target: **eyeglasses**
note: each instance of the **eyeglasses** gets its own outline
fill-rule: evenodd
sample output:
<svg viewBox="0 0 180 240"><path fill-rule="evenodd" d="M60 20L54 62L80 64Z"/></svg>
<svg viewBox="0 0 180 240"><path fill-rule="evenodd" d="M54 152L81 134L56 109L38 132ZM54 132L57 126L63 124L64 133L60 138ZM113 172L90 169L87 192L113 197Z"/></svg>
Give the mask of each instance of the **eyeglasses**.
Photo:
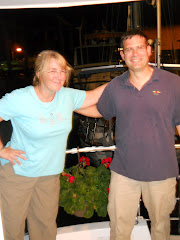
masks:
<svg viewBox="0 0 180 240"><path fill-rule="evenodd" d="M135 47L137 48L131 48L131 47L124 49L124 52L129 54L130 53L134 53L134 51L138 52L139 53L144 52L147 47L147 45L141 45L139 46Z"/></svg>
<svg viewBox="0 0 180 240"><path fill-rule="evenodd" d="M51 70L46 73L48 73L55 76L60 75L67 75L68 73L68 71L64 70L59 71L55 70Z"/></svg>

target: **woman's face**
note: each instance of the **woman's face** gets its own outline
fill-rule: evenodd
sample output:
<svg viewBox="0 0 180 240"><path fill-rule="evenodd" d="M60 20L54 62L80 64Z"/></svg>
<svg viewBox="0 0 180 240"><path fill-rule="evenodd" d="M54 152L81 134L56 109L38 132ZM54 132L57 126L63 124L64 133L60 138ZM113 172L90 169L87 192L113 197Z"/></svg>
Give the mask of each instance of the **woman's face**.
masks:
<svg viewBox="0 0 180 240"><path fill-rule="evenodd" d="M39 87L43 88L46 92L53 93L54 93L60 90L62 86L64 86L65 83L67 78L67 71L61 67L55 58L51 58L48 65L47 65L46 69L41 72L38 72L37 75L39 79Z"/></svg>

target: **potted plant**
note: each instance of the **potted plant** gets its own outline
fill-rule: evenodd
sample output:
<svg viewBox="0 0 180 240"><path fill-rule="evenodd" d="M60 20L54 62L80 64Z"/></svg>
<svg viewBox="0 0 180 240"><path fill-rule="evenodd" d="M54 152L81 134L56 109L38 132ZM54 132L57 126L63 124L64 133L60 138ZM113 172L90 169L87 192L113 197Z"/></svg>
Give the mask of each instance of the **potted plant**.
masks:
<svg viewBox="0 0 180 240"><path fill-rule="evenodd" d="M79 160L78 164L67 169L61 174L60 181L61 188L60 193L60 206L64 208L64 209L68 214L75 215L77 211L82 211L83 213L82 217L89 218L93 217L95 211L99 217L105 217L107 214L107 208L109 187L110 177L110 173L109 166L112 160L110 157L106 158L101 161L101 166L97 167L90 166L90 159L86 157L82 156Z"/></svg>

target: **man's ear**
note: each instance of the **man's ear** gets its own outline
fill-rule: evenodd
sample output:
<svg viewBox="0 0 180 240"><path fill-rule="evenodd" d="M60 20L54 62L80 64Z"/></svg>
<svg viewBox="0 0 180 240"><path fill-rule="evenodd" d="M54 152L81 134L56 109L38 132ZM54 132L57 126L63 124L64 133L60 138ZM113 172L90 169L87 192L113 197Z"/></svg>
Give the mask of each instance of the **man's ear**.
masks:
<svg viewBox="0 0 180 240"><path fill-rule="evenodd" d="M148 56L150 57L152 54L152 48L149 44L147 47Z"/></svg>
<svg viewBox="0 0 180 240"><path fill-rule="evenodd" d="M124 54L123 50L120 50L120 55L123 61L124 61Z"/></svg>

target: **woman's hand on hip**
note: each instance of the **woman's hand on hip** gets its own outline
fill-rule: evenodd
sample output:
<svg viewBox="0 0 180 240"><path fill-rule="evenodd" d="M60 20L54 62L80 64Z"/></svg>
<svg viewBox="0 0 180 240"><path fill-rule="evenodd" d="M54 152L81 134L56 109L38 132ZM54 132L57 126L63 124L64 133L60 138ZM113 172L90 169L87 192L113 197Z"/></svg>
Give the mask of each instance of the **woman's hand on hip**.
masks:
<svg viewBox="0 0 180 240"><path fill-rule="evenodd" d="M17 157L22 158L20 159L26 160L26 157L21 154L25 154L25 152L20 150L18 150L12 149L10 146L8 147L3 148L0 152L0 157L10 161L14 166L17 162L18 165L21 165L21 163L18 159Z"/></svg>

